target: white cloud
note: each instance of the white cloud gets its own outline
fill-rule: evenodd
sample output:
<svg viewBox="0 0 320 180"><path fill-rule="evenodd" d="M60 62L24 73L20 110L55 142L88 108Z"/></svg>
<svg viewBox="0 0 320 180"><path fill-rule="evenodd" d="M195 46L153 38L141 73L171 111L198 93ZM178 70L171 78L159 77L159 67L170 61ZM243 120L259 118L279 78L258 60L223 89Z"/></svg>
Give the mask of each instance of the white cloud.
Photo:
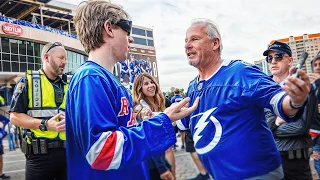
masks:
<svg viewBox="0 0 320 180"><path fill-rule="evenodd" d="M226 59L241 59L250 62L263 58L262 54L271 40L285 38L291 36L298 36L307 33L318 33L320 29L320 12L318 8L320 5L320 0L306 0L302 1L282 0L257 1L253 0L180 0L173 1L171 0L110 0L114 3L121 4L133 19L134 24L153 28L157 58L159 64L160 84L163 90L168 90L172 86L184 88L186 89L189 82L196 76L197 72L195 68L189 66L184 53L184 43L185 33L190 21L194 18L202 17L211 19L219 25L221 32L224 49L221 56ZM69 0L70 3L77 4L83 0Z"/></svg>

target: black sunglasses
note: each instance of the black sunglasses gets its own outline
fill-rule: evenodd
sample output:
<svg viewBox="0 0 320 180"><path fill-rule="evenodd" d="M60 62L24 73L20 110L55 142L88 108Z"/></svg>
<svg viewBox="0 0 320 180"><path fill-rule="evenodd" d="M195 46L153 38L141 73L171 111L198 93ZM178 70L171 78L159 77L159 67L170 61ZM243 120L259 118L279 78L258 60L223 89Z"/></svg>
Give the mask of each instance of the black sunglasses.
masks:
<svg viewBox="0 0 320 180"><path fill-rule="evenodd" d="M53 48L59 46L64 46L59 42L55 42L47 49L46 54Z"/></svg>
<svg viewBox="0 0 320 180"><path fill-rule="evenodd" d="M271 63L273 58L277 61L277 62L282 60L284 56L284 54L275 54L274 56L270 55L269 54L266 58L267 63Z"/></svg>
<svg viewBox="0 0 320 180"><path fill-rule="evenodd" d="M123 19L121 19L116 23L111 23L113 24L120 27L122 29L126 32L127 32L127 35L130 36L132 25L132 21Z"/></svg>

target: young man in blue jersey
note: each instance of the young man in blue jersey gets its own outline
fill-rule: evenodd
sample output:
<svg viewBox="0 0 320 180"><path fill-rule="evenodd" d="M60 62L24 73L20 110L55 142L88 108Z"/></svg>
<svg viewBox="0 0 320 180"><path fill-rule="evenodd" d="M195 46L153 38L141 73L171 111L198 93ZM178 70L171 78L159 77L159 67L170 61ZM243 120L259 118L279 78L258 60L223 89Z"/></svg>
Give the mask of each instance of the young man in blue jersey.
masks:
<svg viewBox="0 0 320 180"><path fill-rule="evenodd" d="M84 47L89 56L89 60L84 63L72 77L67 95L66 116L67 155L68 173L68 179L116 179L123 180L138 179L140 180L149 178L146 160L154 156L159 155L175 143L175 135L171 122L186 116L196 109L198 101L189 108L184 107L190 99L188 98L167 108L164 113L160 113L154 117L137 125L133 109L132 98L128 91L116 78L112 73L115 63L127 59L127 55L129 50L129 44L133 42L132 38L129 36L131 31L131 22L128 15L120 6L112 4L106 1L90 1L80 4L77 10L74 18L76 29L79 39Z"/></svg>
<svg viewBox="0 0 320 180"><path fill-rule="evenodd" d="M280 156L272 136L265 119L264 107L272 109L275 113L286 121L295 120L296 116L301 115L299 109L303 107L307 99L310 84L308 76L301 70L297 71L302 80L292 77L287 78L286 85L281 87L256 67L239 60L221 60L222 43L220 33L217 26L210 19L195 19L186 32L185 45L185 51L189 64L197 68L200 73L195 79L191 81L186 95L191 98L191 103L198 96L200 96L200 102L198 108L183 120L177 123L180 128L190 128L198 155L204 166L214 179L283 179L283 173Z"/></svg>

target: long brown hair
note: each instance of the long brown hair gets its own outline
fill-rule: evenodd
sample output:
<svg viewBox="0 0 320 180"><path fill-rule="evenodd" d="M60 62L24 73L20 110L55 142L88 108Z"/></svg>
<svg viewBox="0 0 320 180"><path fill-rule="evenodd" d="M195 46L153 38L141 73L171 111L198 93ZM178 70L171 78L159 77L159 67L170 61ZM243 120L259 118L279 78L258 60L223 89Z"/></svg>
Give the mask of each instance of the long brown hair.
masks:
<svg viewBox="0 0 320 180"><path fill-rule="evenodd" d="M132 88L134 107L135 107L138 105L142 106L142 103L141 105L140 100L144 100L150 107L153 112L159 111L160 112L164 111L165 107L165 104L164 97L159 87L159 85L155 79L154 77L149 74L145 73L138 75L135 79L133 85L133 90ZM143 94L142 90L144 78L149 78L156 85L155 96L153 96L153 102L150 102L147 97Z"/></svg>

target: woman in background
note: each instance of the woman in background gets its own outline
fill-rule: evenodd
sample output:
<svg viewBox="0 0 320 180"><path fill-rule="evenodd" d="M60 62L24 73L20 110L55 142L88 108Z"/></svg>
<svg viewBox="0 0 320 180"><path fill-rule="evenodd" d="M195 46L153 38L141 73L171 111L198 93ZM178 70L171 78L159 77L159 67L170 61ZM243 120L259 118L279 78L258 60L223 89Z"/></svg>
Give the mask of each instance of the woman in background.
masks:
<svg viewBox="0 0 320 180"><path fill-rule="evenodd" d="M150 118L150 116L146 116L145 112L150 110L153 112L163 112L165 109L165 100L163 95L160 90L159 86L154 77L147 73L143 73L136 77L133 84L133 101L138 123L139 123L143 120ZM161 156L153 157L148 160L149 171L151 180L165 179L166 180L175 180L175 165L173 152L171 148L166 151L166 152L171 161L169 164L165 156L164 152ZM170 168L172 164L172 169Z"/></svg>

